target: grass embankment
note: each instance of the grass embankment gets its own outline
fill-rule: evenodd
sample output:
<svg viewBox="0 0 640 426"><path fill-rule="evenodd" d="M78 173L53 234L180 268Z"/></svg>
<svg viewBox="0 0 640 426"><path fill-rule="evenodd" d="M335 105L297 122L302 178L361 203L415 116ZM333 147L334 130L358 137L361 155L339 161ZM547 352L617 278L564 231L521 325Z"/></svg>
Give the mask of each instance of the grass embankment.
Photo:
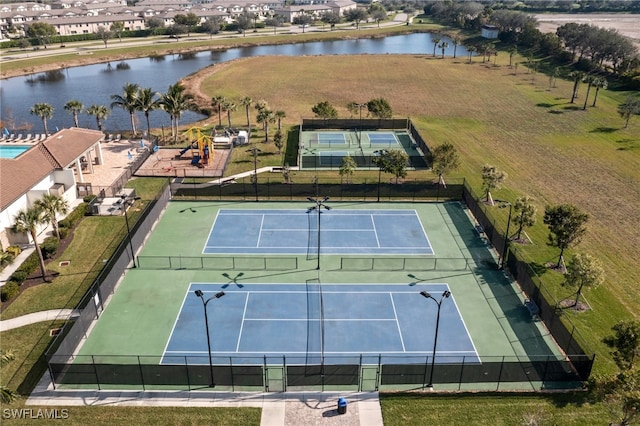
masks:
<svg viewBox="0 0 640 426"><path fill-rule="evenodd" d="M497 63L482 63L479 57L468 63L467 57L442 59L431 56L362 55L358 56L286 57L264 57L241 60L217 70L207 70L212 74L202 80L201 94L206 97L221 95L234 100L246 96L267 101L271 109L286 111L285 125L296 125L302 117L312 117L311 107L322 100L330 102L342 117L350 117L345 105L350 102L364 102L382 96L390 102L395 116L409 116L432 147L447 141L453 143L461 155L462 165L454 176L465 176L480 192L482 164L492 164L509 173L504 188L493 193L493 197L513 201L521 194L536 197L539 214L537 226L528 230L534 244L522 248L559 299L569 297L575 289L561 287L562 276L545 268L545 263L556 260L558 250L546 245L548 230L541 220L545 205L571 202L590 215L587 235L575 251L591 252L602 260L607 275L606 284L585 293L594 310L579 314L568 313L587 341L597 353L596 372L612 372L614 367L602 338L610 334L612 324L640 310L640 270L636 255L640 242L640 231L635 223L640 204L637 189L640 184L640 121L634 119L626 130L615 108L629 93L600 90L596 108L591 107L594 92L592 88L586 111L582 110L586 88L581 86L576 104L569 104L573 83L559 79L552 88L546 75L529 73L523 66L518 71L508 66L508 57L499 55ZM505 228L508 208L492 211ZM246 122L244 109L232 114L234 123ZM245 153L240 162L248 162Z"/></svg>

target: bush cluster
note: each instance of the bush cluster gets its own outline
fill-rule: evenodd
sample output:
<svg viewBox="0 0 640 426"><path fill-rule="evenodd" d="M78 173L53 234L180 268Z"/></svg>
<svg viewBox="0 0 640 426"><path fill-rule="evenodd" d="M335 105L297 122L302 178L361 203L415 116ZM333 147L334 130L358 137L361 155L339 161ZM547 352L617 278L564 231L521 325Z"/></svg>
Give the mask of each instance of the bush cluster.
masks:
<svg viewBox="0 0 640 426"><path fill-rule="evenodd" d="M59 242L57 237L47 237L40 246L42 254L45 259L52 259L56 254L59 246Z"/></svg>
<svg viewBox="0 0 640 426"><path fill-rule="evenodd" d="M0 289L0 301L5 302L15 297L20 291L19 284L14 281L9 281Z"/></svg>
<svg viewBox="0 0 640 426"><path fill-rule="evenodd" d="M66 228L70 229L74 227L86 214L87 210L87 204L83 202L76 207L66 218L59 221L58 224L59 228Z"/></svg>
<svg viewBox="0 0 640 426"><path fill-rule="evenodd" d="M38 254L34 251L20 266L10 277L10 281L13 281L20 285L34 272L39 268L40 262L38 256Z"/></svg>

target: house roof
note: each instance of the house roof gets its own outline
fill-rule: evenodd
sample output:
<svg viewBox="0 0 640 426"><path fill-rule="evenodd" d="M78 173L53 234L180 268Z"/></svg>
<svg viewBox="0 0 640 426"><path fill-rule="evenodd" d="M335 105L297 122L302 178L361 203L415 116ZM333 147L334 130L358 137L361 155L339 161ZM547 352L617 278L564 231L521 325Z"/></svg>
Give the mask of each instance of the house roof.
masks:
<svg viewBox="0 0 640 426"><path fill-rule="evenodd" d="M0 210L3 210L24 194L28 192L32 187L54 171L68 167L79 157L103 138L103 133L95 130L75 128L61 130L14 159L0 159Z"/></svg>

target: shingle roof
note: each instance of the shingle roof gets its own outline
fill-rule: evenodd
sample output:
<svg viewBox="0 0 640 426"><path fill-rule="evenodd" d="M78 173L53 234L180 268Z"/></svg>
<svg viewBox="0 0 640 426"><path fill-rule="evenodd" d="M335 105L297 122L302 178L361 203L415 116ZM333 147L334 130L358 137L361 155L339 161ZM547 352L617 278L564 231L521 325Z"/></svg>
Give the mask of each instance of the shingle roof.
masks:
<svg viewBox="0 0 640 426"><path fill-rule="evenodd" d="M3 210L28 191L35 185L56 169L62 169L70 165L90 148L102 139L104 135L100 131L85 129L71 128L61 130L14 159L0 159L0 210Z"/></svg>

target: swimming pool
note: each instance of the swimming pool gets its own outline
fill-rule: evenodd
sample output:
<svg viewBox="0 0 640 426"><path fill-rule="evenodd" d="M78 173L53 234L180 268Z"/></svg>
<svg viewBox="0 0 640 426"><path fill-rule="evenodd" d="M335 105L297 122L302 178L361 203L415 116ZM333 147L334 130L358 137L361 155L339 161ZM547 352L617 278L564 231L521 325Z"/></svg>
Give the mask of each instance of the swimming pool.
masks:
<svg viewBox="0 0 640 426"><path fill-rule="evenodd" d="M0 145L0 158L7 159L14 159L33 146L33 145Z"/></svg>

